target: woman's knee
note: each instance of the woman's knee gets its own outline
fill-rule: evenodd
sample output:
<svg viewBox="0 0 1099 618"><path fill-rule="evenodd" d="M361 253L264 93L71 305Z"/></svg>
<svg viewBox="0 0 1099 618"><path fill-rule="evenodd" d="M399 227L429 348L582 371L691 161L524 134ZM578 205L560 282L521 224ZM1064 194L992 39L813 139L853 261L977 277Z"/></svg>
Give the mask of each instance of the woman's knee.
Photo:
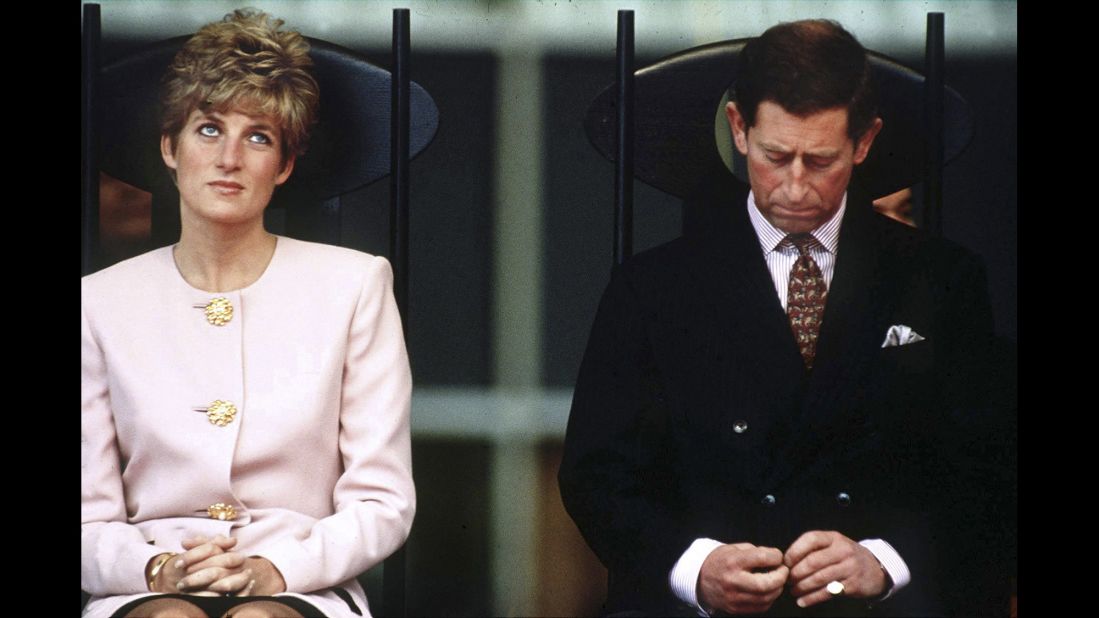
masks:
<svg viewBox="0 0 1099 618"><path fill-rule="evenodd" d="M257 601L246 603L238 606L226 613L222 618L304 618L302 614L288 606L278 602L272 601Z"/></svg>
<svg viewBox="0 0 1099 618"><path fill-rule="evenodd" d="M124 618L207 618L206 613L198 607L190 602L175 598L165 599L161 598L142 603L126 614Z"/></svg>

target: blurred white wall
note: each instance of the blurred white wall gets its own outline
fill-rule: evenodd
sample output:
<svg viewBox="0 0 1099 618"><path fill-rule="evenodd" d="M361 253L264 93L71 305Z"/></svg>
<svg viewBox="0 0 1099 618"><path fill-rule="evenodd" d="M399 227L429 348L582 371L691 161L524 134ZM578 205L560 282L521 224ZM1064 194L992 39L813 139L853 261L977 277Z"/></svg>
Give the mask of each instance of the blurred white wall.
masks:
<svg viewBox="0 0 1099 618"><path fill-rule="evenodd" d="M613 51L617 9L633 9L636 13L636 38L638 51L676 50L719 40L754 36L777 22L812 17L837 19L870 49L897 53L923 50L925 14L934 10L946 15L946 48L952 52L1014 50L1017 44L1017 2L1009 0L484 0L241 0L101 0L105 34L138 34L163 38L193 32L200 26L237 7L252 6L278 16L310 35L344 45L361 46L364 41L386 42L390 35L389 10L396 7L410 8L413 43L419 49L498 49L530 54L542 50Z"/></svg>

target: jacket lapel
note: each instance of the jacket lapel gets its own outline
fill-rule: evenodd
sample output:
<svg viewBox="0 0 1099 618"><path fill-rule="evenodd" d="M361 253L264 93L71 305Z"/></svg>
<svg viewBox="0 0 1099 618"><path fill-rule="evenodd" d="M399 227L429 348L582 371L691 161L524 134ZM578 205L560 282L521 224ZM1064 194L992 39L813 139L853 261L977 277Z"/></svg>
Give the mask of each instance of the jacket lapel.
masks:
<svg viewBox="0 0 1099 618"><path fill-rule="evenodd" d="M704 298L719 332L735 349L752 350L757 383L768 386L786 383L792 378L797 381L801 370L801 359L786 315L783 311L746 210L747 187L735 182L727 173L708 185L712 190L691 200L686 207L693 210L694 228L685 231L690 242L690 273Z"/></svg>
<svg viewBox="0 0 1099 618"><path fill-rule="evenodd" d="M702 315L723 347L732 351L722 362L721 373L729 383L714 391L732 398L712 402L715 413L723 415L724 440L742 440L732 429L737 419L751 419L752 432L762 432L763 440L753 440L753 455L738 462L735 475L762 490L767 475L784 455L781 446L790 436L804 388L805 371L787 317L781 306L746 209L747 188L720 181L711 185L716 192L688 202L695 225L684 230L689 245L687 274L702 300Z"/></svg>

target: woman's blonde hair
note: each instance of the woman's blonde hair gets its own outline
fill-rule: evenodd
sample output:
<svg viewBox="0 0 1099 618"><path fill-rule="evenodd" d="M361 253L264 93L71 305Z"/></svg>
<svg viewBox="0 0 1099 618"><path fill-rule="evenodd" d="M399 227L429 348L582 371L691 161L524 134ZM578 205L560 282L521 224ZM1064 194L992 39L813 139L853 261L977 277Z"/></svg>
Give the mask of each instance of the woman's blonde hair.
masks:
<svg viewBox="0 0 1099 618"><path fill-rule="evenodd" d="M319 87L308 69L312 66L308 44L299 32L278 30L285 22L253 9L238 9L218 22L209 23L192 36L177 54L163 79L161 95L162 116L161 133L169 137L174 151L178 135L194 110L224 112L239 109L251 114L273 116L281 127L282 157L285 162L290 155L298 156L306 151L310 127L315 123L319 99Z"/></svg>

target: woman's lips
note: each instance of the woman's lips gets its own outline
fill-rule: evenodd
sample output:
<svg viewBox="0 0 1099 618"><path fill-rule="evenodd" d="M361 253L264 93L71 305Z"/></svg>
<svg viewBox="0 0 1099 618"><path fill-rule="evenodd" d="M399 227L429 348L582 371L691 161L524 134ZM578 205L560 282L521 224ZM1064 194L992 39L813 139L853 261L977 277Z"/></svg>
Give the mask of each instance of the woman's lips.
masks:
<svg viewBox="0 0 1099 618"><path fill-rule="evenodd" d="M221 194L233 194L238 193L245 187L237 183L229 181L213 181L208 184Z"/></svg>

